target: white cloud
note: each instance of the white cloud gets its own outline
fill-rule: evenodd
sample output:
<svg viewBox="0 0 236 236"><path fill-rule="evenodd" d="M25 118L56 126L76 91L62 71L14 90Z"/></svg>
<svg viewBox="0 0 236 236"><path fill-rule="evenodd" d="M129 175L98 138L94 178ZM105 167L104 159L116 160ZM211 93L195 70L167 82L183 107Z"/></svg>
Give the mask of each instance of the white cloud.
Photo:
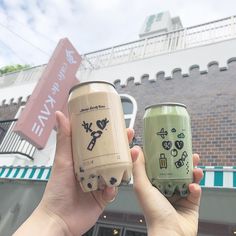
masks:
<svg viewBox="0 0 236 236"><path fill-rule="evenodd" d="M180 16L184 26L190 26L230 16L235 14L236 4L236 0L227 0L223 1L207 0L190 1L182 0L128 0L61 0L17 0L5 0L6 10L0 6L0 67L9 64L23 63L36 64L46 63L53 51L59 39L65 37L69 38L79 52L84 53L108 47L138 39L138 34L146 16L160 12L169 10L172 16ZM15 32L15 34L11 33L5 28L2 25ZM25 41L20 38L21 36ZM30 43L36 46L30 45Z"/></svg>

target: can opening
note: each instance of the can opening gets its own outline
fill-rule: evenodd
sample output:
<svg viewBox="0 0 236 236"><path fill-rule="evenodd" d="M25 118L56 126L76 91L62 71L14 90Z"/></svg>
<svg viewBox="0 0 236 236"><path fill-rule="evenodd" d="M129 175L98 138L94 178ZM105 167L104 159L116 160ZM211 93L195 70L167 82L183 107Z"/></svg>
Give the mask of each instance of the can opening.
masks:
<svg viewBox="0 0 236 236"><path fill-rule="evenodd" d="M169 102L165 102L167 103L159 103L150 105L146 107L145 106L145 110L146 110L153 107L164 106L180 106L186 108L186 105L181 103Z"/></svg>
<svg viewBox="0 0 236 236"><path fill-rule="evenodd" d="M77 88L87 84L98 83L103 83L108 84L114 87L115 88L114 84L106 81L85 81L87 82L82 82L78 84L77 84L74 86L69 90L69 95L73 90L77 89Z"/></svg>

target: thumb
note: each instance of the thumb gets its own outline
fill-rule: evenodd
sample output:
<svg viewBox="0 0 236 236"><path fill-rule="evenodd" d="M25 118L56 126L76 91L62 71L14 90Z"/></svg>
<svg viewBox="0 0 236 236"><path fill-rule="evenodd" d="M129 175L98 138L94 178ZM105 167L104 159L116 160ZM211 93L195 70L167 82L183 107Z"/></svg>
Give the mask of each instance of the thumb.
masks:
<svg viewBox="0 0 236 236"><path fill-rule="evenodd" d="M170 213L173 209L168 200L161 194L157 188L153 187L147 176L145 168L145 162L144 155L140 147L134 147L133 150L131 148L131 155L133 151L134 152L137 152L137 148L139 150L139 154L137 160L133 163L133 167L134 189L136 193L138 199L141 206L142 207L145 218L148 225L153 222L156 222L152 220L155 219L164 219L163 216L163 212L165 212L166 217L168 217Z"/></svg>
<svg viewBox="0 0 236 236"><path fill-rule="evenodd" d="M69 121L67 117L60 111L56 111L55 114L58 131L58 134L61 134L67 136L71 136L70 122Z"/></svg>
<svg viewBox="0 0 236 236"><path fill-rule="evenodd" d="M131 150L131 155L134 161L133 164L133 169L134 189L138 195L140 195L141 198L145 197L147 193L144 189L153 188L147 176L145 168L145 161L143 153L140 147L138 146L134 146ZM134 156L136 155L137 157L135 158Z"/></svg>
<svg viewBox="0 0 236 236"><path fill-rule="evenodd" d="M72 160L72 150L71 145L72 147L71 140L71 130L69 121L62 112L58 111L56 111L55 116L56 114L57 128L57 137L56 150L54 164L63 167L66 163L71 164Z"/></svg>

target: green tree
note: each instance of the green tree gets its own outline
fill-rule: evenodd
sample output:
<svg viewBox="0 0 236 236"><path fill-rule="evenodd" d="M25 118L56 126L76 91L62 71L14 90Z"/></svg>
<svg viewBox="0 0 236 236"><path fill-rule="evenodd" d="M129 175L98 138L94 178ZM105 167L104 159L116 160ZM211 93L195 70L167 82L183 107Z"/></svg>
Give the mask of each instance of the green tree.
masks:
<svg viewBox="0 0 236 236"><path fill-rule="evenodd" d="M1 68L0 69L0 76L7 73L18 71L22 70L26 68L28 68L31 66L27 64L23 65L18 64L16 65L11 65L5 66Z"/></svg>

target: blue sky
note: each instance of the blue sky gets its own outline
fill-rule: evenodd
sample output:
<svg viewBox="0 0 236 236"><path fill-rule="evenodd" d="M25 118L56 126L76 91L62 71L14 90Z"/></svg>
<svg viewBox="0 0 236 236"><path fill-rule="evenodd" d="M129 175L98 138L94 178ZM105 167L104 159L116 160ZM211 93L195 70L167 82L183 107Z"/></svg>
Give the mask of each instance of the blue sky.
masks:
<svg viewBox="0 0 236 236"><path fill-rule="evenodd" d="M172 17L176 16L180 16L184 27L191 26L226 17L236 14L236 0L197 0L199 1L180 0L81 0L0 0L0 67L10 64L26 64L37 65L47 63L60 38L68 37L73 44L81 54L109 47L139 39L138 38L139 32L145 19L148 15L155 14L164 11L170 11Z"/></svg>

